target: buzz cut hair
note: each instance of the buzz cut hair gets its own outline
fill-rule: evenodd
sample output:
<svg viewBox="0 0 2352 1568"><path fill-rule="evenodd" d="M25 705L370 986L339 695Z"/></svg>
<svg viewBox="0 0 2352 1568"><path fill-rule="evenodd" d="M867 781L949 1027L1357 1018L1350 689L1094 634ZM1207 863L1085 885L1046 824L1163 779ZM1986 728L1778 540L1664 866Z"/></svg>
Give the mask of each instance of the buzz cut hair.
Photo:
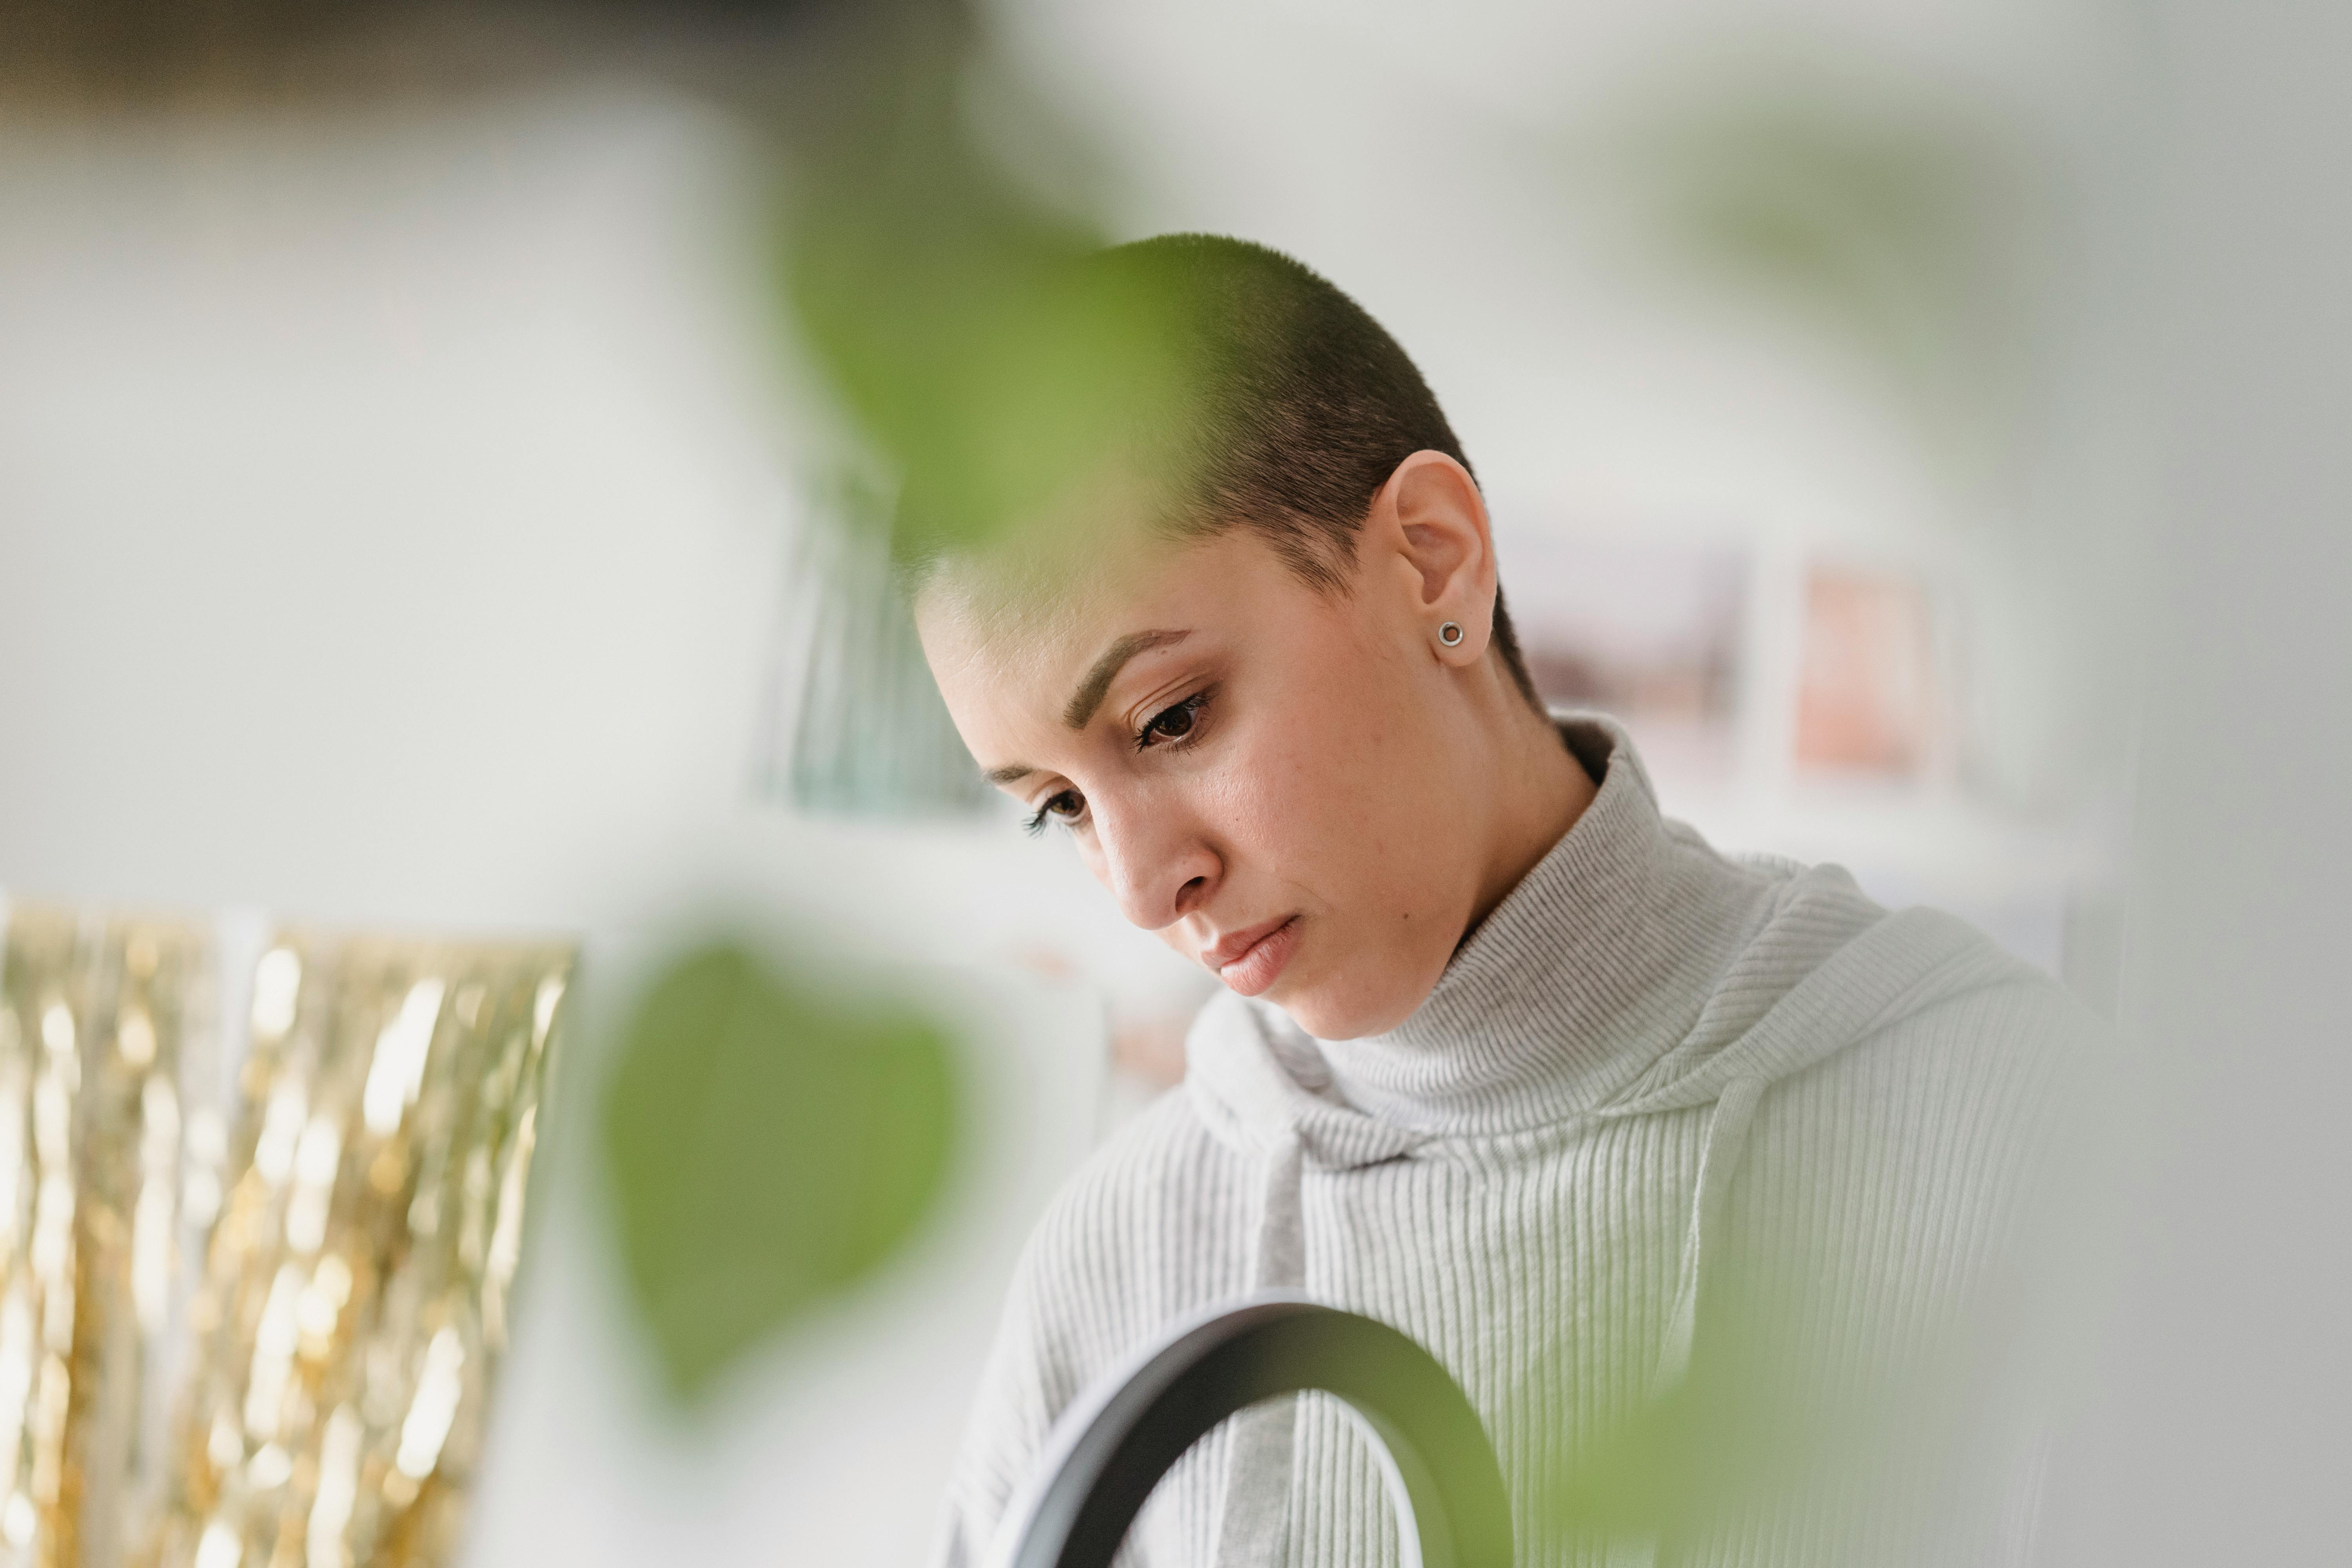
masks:
<svg viewBox="0 0 2352 1568"><path fill-rule="evenodd" d="M1197 540L1244 528L1256 533L1299 580L1321 593L1345 595L1352 584L1360 535L1375 496L1406 458L1427 449L1445 454L1476 478L1459 440L1419 370L1393 337L1349 295L1299 261L1262 245L1230 237L1183 232L1109 247L1076 258L1052 289L1106 349L1078 356L1079 371L1036 405L1094 426L1154 491L1152 529L1168 537ZM901 493L898 545L919 584L940 562L926 542L953 533L940 519L953 503L936 475L915 472ZM1493 608L1493 643L1520 695L1538 711L1543 710L1498 587ZM1048 425L1026 433L1048 451L1066 434Z"/></svg>
<svg viewBox="0 0 2352 1568"><path fill-rule="evenodd" d="M1395 339L1346 292L1299 261L1263 245L1224 237L1189 233L1162 236L1103 250L1083 264L1166 303L1186 341L1187 394L1196 404L1181 486L1187 493L1167 524L1179 534L1202 537L1242 526L1257 531L1301 580L1325 592L1345 592L1355 564L1357 540L1374 498L1401 463L1419 450L1441 451L1476 478L1464 447L1419 369ZM1530 705L1542 709L1498 586L1494 610L1494 642L1515 684Z"/></svg>

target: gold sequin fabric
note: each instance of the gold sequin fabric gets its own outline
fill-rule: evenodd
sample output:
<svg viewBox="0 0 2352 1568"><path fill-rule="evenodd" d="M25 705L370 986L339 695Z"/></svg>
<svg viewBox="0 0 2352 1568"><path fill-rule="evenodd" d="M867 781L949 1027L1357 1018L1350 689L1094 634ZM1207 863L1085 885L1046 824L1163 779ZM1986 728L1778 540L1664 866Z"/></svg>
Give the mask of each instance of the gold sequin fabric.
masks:
<svg viewBox="0 0 2352 1568"><path fill-rule="evenodd" d="M478 1453L491 1375L505 1343L533 1146L573 952L567 945L446 941L101 913L20 902L7 909L0 993L0 1563L43 1568L344 1568L446 1563Z"/></svg>

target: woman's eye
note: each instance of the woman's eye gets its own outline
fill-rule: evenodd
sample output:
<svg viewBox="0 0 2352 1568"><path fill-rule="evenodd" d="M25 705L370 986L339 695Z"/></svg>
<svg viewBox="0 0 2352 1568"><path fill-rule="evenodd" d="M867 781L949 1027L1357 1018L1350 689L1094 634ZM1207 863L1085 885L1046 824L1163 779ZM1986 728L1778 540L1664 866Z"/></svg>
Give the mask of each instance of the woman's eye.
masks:
<svg viewBox="0 0 2352 1568"><path fill-rule="evenodd" d="M1075 790L1064 790L1045 798L1024 824L1031 835L1041 833L1050 819L1070 824L1084 815L1084 802Z"/></svg>
<svg viewBox="0 0 2352 1568"><path fill-rule="evenodd" d="M1161 711L1144 725L1138 738L1138 749L1147 749L1156 744L1182 740L1191 734L1210 694L1203 690Z"/></svg>

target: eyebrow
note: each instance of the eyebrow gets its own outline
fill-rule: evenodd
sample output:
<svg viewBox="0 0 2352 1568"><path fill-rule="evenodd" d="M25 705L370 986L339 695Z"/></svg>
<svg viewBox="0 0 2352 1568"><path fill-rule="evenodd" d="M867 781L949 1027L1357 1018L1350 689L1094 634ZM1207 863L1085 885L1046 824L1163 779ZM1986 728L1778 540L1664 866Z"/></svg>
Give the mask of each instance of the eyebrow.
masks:
<svg viewBox="0 0 2352 1568"><path fill-rule="evenodd" d="M1063 713L1065 726L1074 731L1083 730L1098 710L1118 674L1131 658L1144 652L1181 640L1190 635L1189 630L1151 630L1126 635L1118 639L1099 657L1073 694Z"/></svg>
<svg viewBox="0 0 2352 1568"><path fill-rule="evenodd" d="M1099 709L1118 672L1130 659L1146 651L1177 642L1191 635L1188 629L1135 632L1117 639L1096 661L1066 706L1063 721L1073 731L1083 730ZM983 776L991 785L1011 784L1041 771L1030 764L1013 763L987 770Z"/></svg>

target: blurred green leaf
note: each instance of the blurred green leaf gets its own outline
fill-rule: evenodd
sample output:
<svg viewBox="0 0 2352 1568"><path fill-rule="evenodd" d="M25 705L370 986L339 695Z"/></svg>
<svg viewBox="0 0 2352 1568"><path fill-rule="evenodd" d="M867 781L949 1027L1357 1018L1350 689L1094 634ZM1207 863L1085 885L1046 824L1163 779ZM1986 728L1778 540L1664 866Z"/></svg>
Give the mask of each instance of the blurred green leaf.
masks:
<svg viewBox="0 0 2352 1568"><path fill-rule="evenodd" d="M874 31L856 68L867 89L852 106L797 135L780 256L784 297L798 331L860 431L913 493L897 519L898 549L918 553L979 543L1055 500L1136 437L1136 413L1160 386L1171 416L1176 404L1169 302L1146 279L1085 278L1079 264L1101 247L1104 236L1084 216L1048 208L978 142L969 119L968 89L980 55L975 26L953 5L936 15L919 7ZM1027 108L1017 83L998 80L996 98Z"/></svg>
<svg viewBox="0 0 2352 1568"><path fill-rule="evenodd" d="M625 1268L674 1392L688 1401L702 1396L738 1358L816 1305L870 1276L906 1245L940 1197L960 1122L958 1088L947 1037L925 1018L881 1002L853 1006L789 982L744 944L722 940L690 951L661 973L637 1005L604 1093L604 1150Z"/></svg>
<svg viewBox="0 0 2352 1568"><path fill-rule="evenodd" d="M1683 1374L1624 1408L1582 1440L1562 1447L1528 1497L1535 1537L1557 1552L1606 1555L1629 1543L1652 1542L1661 1562L1707 1558L1729 1541L1756 1538L1799 1516L1846 1545L1824 1561L1913 1561L1893 1544L1918 1538L1934 1489L1958 1476L1971 1414L1971 1378L1981 1346L1969 1337L1985 1325L1964 1320L1926 1324L1863 1350L1813 1331L1821 1310L1802 1284L1825 1269L1798 1267L1783 1277L1735 1265L1711 1281L1691 1360ZM1529 1377L1535 1389L1562 1385L1555 1357L1573 1352L1562 1346ZM1645 1366L1619 1368L1623 1383L1639 1387L1655 1375Z"/></svg>
<svg viewBox="0 0 2352 1568"><path fill-rule="evenodd" d="M1908 91L1828 67L1765 56L1679 86L1661 85L1624 115L1608 146L1653 243L1652 254L1769 302L1862 354L1908 403L1934 444L1953 457L1992 456L2011 439L2029 387L2037 293L2050 238L2042 169L2052 154L1983 103L1918 82Z"/></svg>
<svg viewBox="0 0 2352 1568"><path fill-rule="evenodd" d="M1757 1367L1744 1353L1703 1361L1691 1376L1620 1421L1546 1479L1538 1500L1538 1516L1548 1535L1588 1544L1629 1539L1685 1541L1705 1536L1757 1497L1790 1486L1816 1458L1824 1436L1801 1403L1766 1390Z"/></svg>
<svg viewBox="0 0 2352 1568"><path fill-rule="evenodd" d="M1055 560L1068 552L1071 523L1095 520L1069 498L1179 425L1167 303L1145 279L1090 276L1083 264L1103 241L1079 201L1047 200L975 126L976 109L1047 163L1068 163L1080 141L986 47L982 22L962 0L886 0L824 46L825 70L777 100L772 122L785 166L775 261L779 298L795 339L851 433L837 481L820 487L847 503L814 508L799 566L824 592L796 626L808 651L792 689L779 792L803 809L893 814L966 810L989 798L921 660L895 567L996 542L1029 524Z"/></svg>

